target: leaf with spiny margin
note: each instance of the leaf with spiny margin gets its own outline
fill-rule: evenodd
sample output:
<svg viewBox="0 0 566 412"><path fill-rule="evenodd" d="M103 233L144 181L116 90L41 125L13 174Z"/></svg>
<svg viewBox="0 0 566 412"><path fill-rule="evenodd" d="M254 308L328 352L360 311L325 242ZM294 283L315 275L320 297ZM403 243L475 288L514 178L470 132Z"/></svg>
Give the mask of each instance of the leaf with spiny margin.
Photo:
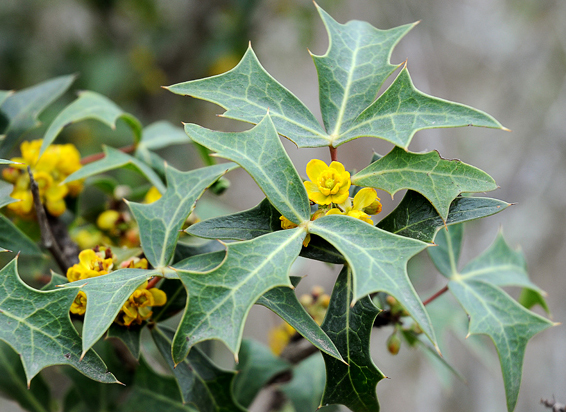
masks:
<svg viewBox="0 0 566 412"><path fill-rule="evenodd" d="M137 171L147 178L151 183L154 186L162 193L166 191L164 184L156 173L142 161L119 150L105 145L102 146L105 157L99 160L86 165L81 168L67 177L62 183L66 183L82 179L112 170L124 167Z"/></svg>
<svg viewBox="0 0 566 412"><path fill-rule="evenodd" d="M253 304L267 291L279 286L292 286L289 279L290 267L299 254L306 233L302 228L296 228L272 233L247 241L227 244L226 256L221 265L211 271L201 272L180 269L178 264L173 266L187 289L188 303L173 342L173 359L177 365L186 357L192 346L201 341L212 339L221 340L236 355L240 346L245 320ZM198 259L200 255L192 259Z"/></svg>
<svg viewBox="0 0 566 412"><path fill-rule="evenodd" d="M63 109L53 121L45 133L39 155L40 158L44 152L53 142L65 127L71 124L81 121L89 119L97 120L107 125L112 129L116 129L116 122L120 119L124 120L133 131L136 144L140 141L142 134L142 124L132 115L127 113L105 96L91 91L82 91L78 93L78 98Z"/></svg>
<svg viewBox="0 0 566 412"><path fill-rule="evenodd" d="M27 386L25 373L21 363L20 356L6 343L0 341L0 392L3 397L14 400L25 410L35 412L53 412L54 410L49 387L41 375L32 380L30 387Z"/></svg>
<svg viewBox="0 0 566 412"><path fill-rule="evenodd" d="M523 306L528 309L530 309L536 305L540 305L545 312L552 318L549 308L545 299L540 293L528 288L523 288L519 297L518 302Z"/></svg>
<svg viewBox="0 0 566 412"><path fill-rule="evenodd" d="M132 325L128 327L120 325L114 322L110 326L107 333L107 338L114 338L120 340L127 348L135 359L139 359L140 355L140 351L141 337L142 326L136 325Z"/></svg>
<svg viewBox="0 0 566 412"><path fill-rule="evenodd" d="M0 111L7 117L8 123L8 128L4 131L5 137L0 143L0 157L5 157L17 143L19 139L26 131L37 127L41 124L38 119L39 114L48 106L62 95L70 86L77 76L72 75L68 75L51 79L12 94L4 100L0 107Z"/></svg>
<svg viewBox="0 0 566 412"><path fill-rule="evenodd" d="M162 321L171 317L180 312L185 308L187 295L184 287L181 281L177 279L166 279L159 285L159 289L163 291L167 296L167 301L165 305L153 308L153 313L152 318L154 322Z"/></svg>
<svg viewBox="0 0 566 412"><path fill-rule="evenodd" d="M290 364L284 360L274 355L272 351L265 345L252 339L243 339L239 354L239 362L236 366L238 371L233 386L235 397L238 403L245 407L249 407L256 396L266 383L267 383L275 376L291 368Z"/></svg>
<svg viewBox="0 0 566 412"><path fill-rule="evenodd" d="M0 92L0 107L6 99L11 95L15 92L14 91L10 91L2 90Z"/></svg>
<svg viewBox="0 0 566 412"><path fill-rule="evenodd" d="M494 180L486 173L474 167L457 160L450 160L442 159L437 151L425 153L414 153L408 152L396 146L391 152L354 175L351 179L353 184L360 186L371 187L384 190L393 195L398 191L404 189L410 189L418 192L427 198L438 212L442 219L446 221L451 203L461 192L482 192L494 190L498 187Z"/></svg>
<svg viewBox="0 0 566 412"><path fill-rule="evenodd" d="M12 161L10 160L0 159L0 165L15 164L20 164L22 163Z"/></svg>
<svg viewBox="0 0 566 412"><path fill-rule="evenodd" d="M364 109L373 103L382 84L398 66L390 64L390 58L393 49L403 36L414 27L416 23L397 27L390 30L379 30L365 22L353 20L345 24L339 24L315 3L329 36L329 48L324 56L312 56L318 73L319 85L319 96L322 115L326 129L331 136L339 136L345 131Z"/></svg>
<svg viewBox="0 0 566 412"><path fill-rule="evenodd" d="M157 411L178 412L199 412L190 405L184 405L176 380L172 377L159 374L152 370L143 356L140 359L140 364L136 370L132 391L127 400L122 406L121 412Z"/></svg>
<svg viewBox="0 0 566 412"><path fill-rule="evenodd" d="M40 289L43 291L55 290L57 289L62 285L69 283L67 278L66 277L56 273L53 271L51 271L51 278L49 282Z"/></svg>
<svg viewBox="0 0 566 412"><path fill-rule="evenodd" d="M395 209L378 223L377 227L395 234L420 240L429 243L433 242L436 233L444 224L437 211L426 198L417 192L409 190ZM498 213L507 208L510 204L501 200L479 197L458 197L451 202L446 221L446 225L452 225L485 217Z"/></svg>
<svg viewBox="0 0 566 412"><path fill-rule="evenodd" d="M60 289L46 292L33 289L23 283L17 272L17 258L0 270L0 339L9 344L21 357L28 382L44 368L53 365L70 365L86 376L97 381L107 383L117 383L116 379L107 369L104 363L94 351L88 351L81 360L81 339L72 324L69 315L69 309L77 293L77 289Z"/></svg>
<svg viewBox="0 0 566 412"><path fill-rule="evenodd" d="M276 209L291 221L297 224L310 219L310 206L307 193L302 181L285 150L279 137L269 114L267 114L258 124L248 131L231 133L213 131L194 124L185 124L185 132L190 136L192 140L213 151L219 156L235 162L248 172Z"/></svg>
<svg viewBox="0 0 566 412"><path fill-rule="evenodd" d="M286 287L278 287L268 291L256 301L257 304L267 307L279 316L295 329L296 331L320 350L340 360L343 360L335 345L300 303L293 289ZM291 281L295 288L302 278L292 276Z"/></svg>
<svg viewBox="0 0 566 412"><path fill-rule="evenodd" d="M309 232L317 235L323 238L335 247L345 258L352 269L353 275L352 285L354 298L353 303L371 293L382 291L391 295L399 301L435 345L436 341L429 317L420 299L408 277L406 266L410 258L427 247L426 243L386 232L358 219L341 215L330 215L318 219L309 224Z"/></svg>
<svg viewBox="0 0 566 412"><path fill-rule="evenodd" d="M41 256L42 252L34 241L33 241L7 218L4 215L0 214L0 245L1 247L11 251L20 253L24 255Z"/></svg>
<svg viewBox="0 0 566 412"><path fill-rule="evenodd" d="M464 224L449 226L446 230L439 231L435 237L435 242L436 246L428 249L429 255L434 264L441 274L446 277L449 278L458 273L458 260L459 260L463 236Z"/></svg>
<svg viewBox="0 0 566 412"><path fill-rule="evenodd" d="M317 147L328 146L330 139L312 113L298 98L269 75L261 65L250 46L237 66L224 74L177 84L165 88L177 94L190 96L212 102L227 110L222 116L257 124L262 120L268 110L279 133L285 136L301 147Z"/></svg>
<svg viewBox="0 0 566 412"><path fill-rule="evenodd" d="M191 139L184 132L182 127L175 126L167 121L158 121L149 125L143 129L141 140L136 149L145 148L151 150L158 150L173 145L192 143Z"/></svg>
<svg viewBox="0 0 566 412"><path fill-rule="evenodd" d="M354 412L379 412L379 406L376 394L376 384L385 377L372 361L369 350L371 333L374 321L379 311L368 296L359 299L352 308L351 303L355 296L353 276L351 269L345 265L336 281L322 328L333 341L347 363L347 365L323 353L326 366L326 383L321 405L336 404L341 404L346 406Z"/></svg>
<svg viewBox="0 0 566 412"><path fill-rule="evenodd" d="M499 122L489 115L481 111L462 104L451 102L424 94L416 89L405 66L387 90L355 119L349 128L334 140L333 144L334 148L353 139L366 136L380 138L406 149L417 131L426 129L471 126L476 126L494 128L506 130Z"/></svg>
<svg viewBox="0 0 566 412"><path fill-rule="evenodd" d="M21 200L12 198L10 196L13 191L14 186L13 185L8 183L1 180L0 181L0 208L1 208L9 204L14 203Z"/></svg>
<svg viewBox="0 0 566 412"><path fill-rule="evenodd" d="M167 267L174 253L176 244L179 237L182 225L193 210L196 202L202 195L207 188L227 172L236 168L235 164L229 163L206 167L186 172L179 171L169 165L166 170L167 182L167 190L160 199L150 204L127 202L139 226L141 245L147 259L155 268Z"/></svg>
<svg viewBox="0 0 566 412"><path fill-rule="evenodd" d="M193 348L185 359L180 364L174 364L171 358L171 342L175 333L174 330L161 326L156 326L150 330L157 347L171 369L179 385L184 403L193 405L201 412L223 412L246 411L237 402L233 393L233 386L236 372L223 370L216 366L199 348Z"/></svg>

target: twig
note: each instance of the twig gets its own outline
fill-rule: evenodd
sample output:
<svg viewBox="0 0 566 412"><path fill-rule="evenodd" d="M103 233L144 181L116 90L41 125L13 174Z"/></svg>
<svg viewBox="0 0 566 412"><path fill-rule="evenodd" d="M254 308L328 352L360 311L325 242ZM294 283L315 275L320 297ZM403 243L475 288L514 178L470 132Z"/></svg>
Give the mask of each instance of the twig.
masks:
<svg viewBox="0 0 566 412"><path fill-rule="evenodd" d="M545 406L551 408L552 408L552 412L565 412L566 410L566 405L561 404L556 402L553 395L553 397L552 401L544 399L541 399L541 403Z"/></svg>
<svg viewBox="0 0 566 412"><path fill-rule="evenodd" d="M444 287L429 298L427 300L423 301L423 305L425 306L430 303L443 294L448 291L448 285L447 285Z"/></svg>
<svg viewBox="0 0 566 412"><path fill-rule="evenodd" d="M90 155L85 157L81 159L80 164L85 165L101 159L105 157L105 153L95 153L97 154ZM134 152L137 146L134 144L127 146L117 149L125 153L130 153Z"/></svg>
<svg viewBox="0 0 566 412"><path fill-rule="evenodd" d="M337 161L337 148L334 147L330 145L329 147L330 153L331 161Z"/></svg>
<svg viewBox="0 0 566 412"><path fill-rule="evenodd" d="M148 290L156 286L156 284L163 278L161 277L153 277L148 283L147 287L145 288L148 289Z"/></svg>

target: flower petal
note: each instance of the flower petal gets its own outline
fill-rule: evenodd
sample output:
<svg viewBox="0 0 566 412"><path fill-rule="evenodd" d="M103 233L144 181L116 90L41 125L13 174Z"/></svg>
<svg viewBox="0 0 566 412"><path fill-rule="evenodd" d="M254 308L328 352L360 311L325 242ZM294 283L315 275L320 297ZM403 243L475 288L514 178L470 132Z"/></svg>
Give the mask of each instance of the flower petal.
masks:
<svg viewBox="0 0 566 412"><path fill-rule="evenodd" d="M345 172L345 168L342 163L336 161L332 161L329 167L337 171L341 174L342 174Z"/></svg>
<svg viewBox="0 0 566 412"><path fill-rule="evenodd" d="M318 159L313 159L308 162L308 163L306 167L306 171L307 175L312 182L316 182L320 174L324 171L328 169L328 165L323 161Z"/></svg>
<svg viewBox="0 0 566 412"><path fill-rule="evenodd" d="M152 306L160 306L164 305L167 301L167 298L166 293L161 290L157 288L151 288L153 289L149 289L149 291L153 296L154 302Z"/></svg>
<svg viewBox="0 0 566 412"><path fill-rule="evenodd" d="M358 210L362 210L367 207L371 205L377 198L377 192L372 188L362 188L355 196L353 202L353 209Z"/></svg>

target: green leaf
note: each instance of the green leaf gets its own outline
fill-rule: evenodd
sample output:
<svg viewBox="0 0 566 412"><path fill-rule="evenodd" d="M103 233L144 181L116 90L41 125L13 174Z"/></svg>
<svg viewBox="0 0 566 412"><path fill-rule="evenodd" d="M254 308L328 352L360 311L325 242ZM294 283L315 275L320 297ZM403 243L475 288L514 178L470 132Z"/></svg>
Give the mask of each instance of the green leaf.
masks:
<svg viewBox="0 0 566 412"><path fill-rule="evenodd" d="M201 412L224 412L244 411L245 409L238 404L234 397L232 389L236 372L226 371L219 368L203 353L197 348L193 348L186 359L178 364L174 364L171 358L171 342L175 331L162 327L156 326L151 330L153 338L160 352L167 362L177 380L182 396L183 402L195 406Z"/></svg>
<svg viewBox="0 0 566 412"><path fill-rule="evenodd" d="M301 101L266 72L259 62L255 54L250 46L240 62L235 68L221 75L186 82L167 87L169 91L182 95L187 95L215 103L225 109L224 117L240 120L257 124L262 120L268 110L279 133L285 136L294 142L300 147L313 147L328 146L330 139L317 121L315 117Z"/></svg>
<svg viewBox="0 0 566 412"><path fill-rule="evenodd" d="M42 252L34 241L33 241L7 218L4 215L0 214L0 246L8 250L25 255L38 256L42 256Z"/></svg>
<svg viewBox="0 0 566 412"><path fill-rule="evenodd" d="M115 377L107 370L105 365L94 351L89 351L81 358L81 339L71 323L69 315L69 309L77 293L77 289L61 289L45 292L36 290L29 287L22 282L17 273L16 258L0 270L0 339L6 342L21 356L28 383L39 371L48 366L55 365L70 365L86 376L97 381L107 383L117 383Z"/></svg>
<svg viewBox="0 0 566 412"><path fill-rule="evenodd" d="M506 130L497 120L485 113L471 107L426 95L415 88L406 67L404 67L389 88L372 104L357 117L350 128L333 141L334 147L359 137L366 136L380 138L406 149L409 145L413 136L417 131L426 129L471 126L479 126Z"/></svg>
<svg viewBox="0 0 566 412"><path fill-rule="evenodd" d="M267 383L275 376L291 368L290 364L273 354L270 349L261 343L251 339L243 339L239 354L239 362L237 365L237 374L233 385L234 393L238 403L245 407L249 407L256 396L266 383Z"/></svg>
<svg viewBox="0 0 566 412"><path fill-rule="evenodd" d="M162 306L154 308L152 318L154 322L162 321L180 312L185 308L187 295L184 287L181 281L177 279L166 279L159 285L159 289L163 291L167 296L167 302ZM224 252L222 252L222 257L219 263L223 260Z"/></svg>
<svg viewBox="0 0 566 412"><path fill-rule="evenodd" d="M333 290L330 303L322 328L334 342L347 364L341 362L330 356L323 354L326 367L326 384L323 397L320 405L337 404L345 405L354 412L379 412L379 406L376 394L376 384L385 377L372 361L369 351L371 331L376 317L379 312L368 296L358 300L353 307L351 303L355 295L352 270L346 264L336 282Z"/></svg>
<svg viewBox="0 0 566 412"><path fill-rule="evenodd" d="M168 265L174 253L176 243L179 237L182 225L193 210L196 202L208 187L228 171L233 170L236 166L230 163L217 165L194 170L187 172L181 172L170 166L166 168L167 182L167 190L160 199L150 204L127 202L139 226L141 244L147 259L155 268L163 268Z"/></svg>
<svg viewBox="0 0 566 412"><path fill-rule="evenodd" d="M152 370L142 355L140 360L140 364L136 371L135 378L132 391L126 403L122 407L121 411L126 412L155 411L178 412L198 412L192 406L183 404L182 398L176 381L173 377L161 375Z"/></svg>
<svg viewBox="0 0 566 412"><path fill-rule="evenodd" d="M140 359L140 352L141 336L142 326L133 325L129 327L122 326L114 322L110 326L107 333L107 338L115 338L120 340L128 349L132 355L136 359Z"/></svg>
<svg viewBox="0 0 566 412"><path fill-rule="evenodd" d="M398 191L404 189L410 189L418 192L427 198L438 212L442 219L446 220L451 203L461 192L482 192L494 190L498 187L494 180L486 173L474 167L457 160L448 160L442 159L437 151L425 153L414 153L408 152L396 146L390 153L370 165L352 177L352 183L359 186L373 187L384 190L393 195Z"/></svg>
<svg viewBox="0 0 566 412"><path fill-rule="evenodd" d="M29 389L26 380L26 376L19 357L17 353L6 343L0 341L0 391L4 397L14 400L25 410L35 412L52 412L54 408L50 407L52 401L49 387L41 376L37 376L31 383Z"/></svg>
<svg viewBox="0 0 566 412"><path fill-rule="evenodd" d="M43 291L55 290L57 289L62 285L69 283L67 278L66 277L51 271L51 278L49 282L44 286L40 289Z"/></svg>
<svg viewBox="0 0 566 412"><path fill-rule="evenodd" d="M540 305L547 314L550 315L550 310L542 294L538 292L528 288L523 288L519 297L518 302L523 306L528 309L530 309L536 305Z"/></svg>
<svg viewBox="0 0 566 412"><path fill-rule="evenodd" d="M0 107L8 97L14 93L13 91L7 91L4 90L0 91Z"/></svg>
<svg viewBox="0 0 566 412"><path fill-rule="evenodd" d="M294 290L287 287L277 287L266 292L263 296L258 299L256 303L268 308L278 315L296 330L296 331L320 350L340 360L343 360L335 345L300 303L296 295ZM294 287L298 284L301 278L293 277L291 279Z"/></svg>
<svg viewBox="0 0 566 412"><path fill-rule="evenodd" d="M39 156L40 158L45 151L49 147L64 128L69 125L83 120L92 119L97 120L109 126L110 128L115 129L117 120L122 119L131 127L134 134L136 143L140 141L142 133L142 127L140 122L133 116L125 112L107 97L91 91L81 91L77 99L67 106L53 121L45 133Z"/></svg>
<svg viewBox="0 0 566 412"><path fill-rule="evenodd" d="M452 226L444 230L438 232L435 238L435 242L436 246L428 249L429 256L441 274L448 278L449 278L458 273L458 265L463 237L464 224Z"/></svg>
<svg viewBox="0 0 566 412"><path fill-rule="evenodd" d="M416 25L414 24L405 25L389 30L380 30L363 21L351 21L345 24L339 24L323 10L317 6L319 12L329 36L329 48L324 56L313 56L319 79L319 96L322 115L326 129L331 136L340 136L342 132L346 130L362 111L368 107L375 99L382 84L398 66L390 64L390 57L393 49L402 37Z"/></svg>
<svg viewBox="0 0 566 412"><path fill-rule="evenodd" d="M172 145L192 143L191 139L186 134L181 127L175 126L169 122L165 121L159 121L149 125L143 129L141 140L138 146L138 150L141 148L145 148L151 150L158 150Z"/></svg>
<svg viewBox="0 0 566 412"><path fill-rule="evenodd" d="M417 192L409 190L396 208L378 223L377 227L395 234L420 240L428 243L432 242L437 231L445 224L436 210L426 198ZM501 200L479 197L458 197L451 202L445 225L452 225L485 217L498 213L507 208L510 204Z"/></svg>
<svg viewBox="0 0 566 412"><path fill-rule="evenodd" d="M235 355L239 350L245 319L253 304L267 291L279 286L291 286L288 274L291 265L299 254L305 234L304 230L298 228L271 233L248 241L228 244L225 258L222 264L213 270L202 273L180 270L176 264L174 268L187 289L188 303L173 342L173 358L176 364L180 363L186 356L192 346L201 341L215 339L222 340Z"/></svg>
<svg viewBox="0 0 566 412"><path fill-rule="evenodd" d="M48 106L57 99L68 89L75 79L74 75L62 76L43 82L31 87L17 92L11 95L4 101L0 107L0 111L4 113L8 120L8 128L4 131L5 135L4 140L0 142L0 157L6 157L24 133L30 129L38 127L41 124L38 119L39 114Z"/></svg>
<svg viewBox="0 0 566 412"><path fill-rule="evenodd" d="M352 285L354 298L353 303L371 293L382 291L394 296L405 308L433 343L436 345L435 336L428 315L408 277L406 268L407 262L410 258L427 247L425 243L412 239L399 236L383 231L355 218L341 215L331 215L323 217L312 222L309 227L309 232L321 236L335 247L345 258L352 269L353 275Z"/></svg>
<svg viewBox="0 0 566 412"><path fill-rule="evenodd" d="M143 162L117 149L104 145L102 146L105 157L99 160L86 165L81 168L67 177L62 183L66 183L82 179L118 168L125 167L137 171L146 177L161 193L165 193L165 187L157 174Z"/></svg>
<svg viewBox="0 0 566 412"><path fill-rule="evenodd" d="M276 209L283 215L293 222L297 224L310 219L310 206L306 190L302 181L285 151L269 114L268 114L253 128L246 132L229 133L213 131L193 124L185 124L185 130L192 140L216 152L218 156L231 160L237 163L249 173Z"/></svg>

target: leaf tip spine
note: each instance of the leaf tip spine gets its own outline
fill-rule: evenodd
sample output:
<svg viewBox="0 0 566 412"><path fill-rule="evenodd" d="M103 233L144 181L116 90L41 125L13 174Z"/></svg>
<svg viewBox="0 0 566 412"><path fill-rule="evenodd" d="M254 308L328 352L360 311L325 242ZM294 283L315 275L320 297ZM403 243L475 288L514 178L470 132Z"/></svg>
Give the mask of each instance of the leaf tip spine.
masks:
<svg viewBox="0 0 566 412"><path fill-rule="evenodd" d="M512 132L512 130L507 128L503 126L502 125L501 130L508 132Z"/></svg>
<svg viewBox="0 0 566 412"><path fill-rule="evenodd" d="M87 350L84 350L81 355L79 359L79 362L82 361L87 352Z"/></svg>

